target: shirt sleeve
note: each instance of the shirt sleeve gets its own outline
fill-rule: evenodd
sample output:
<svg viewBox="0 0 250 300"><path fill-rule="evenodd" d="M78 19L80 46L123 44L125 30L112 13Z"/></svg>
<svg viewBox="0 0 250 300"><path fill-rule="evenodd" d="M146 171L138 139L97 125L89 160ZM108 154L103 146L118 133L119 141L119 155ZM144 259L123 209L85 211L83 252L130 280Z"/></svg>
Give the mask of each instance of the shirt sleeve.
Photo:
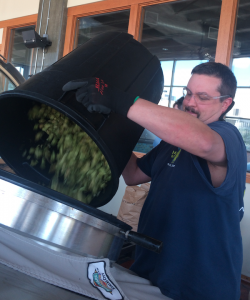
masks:
<svg viewBox="0 0 250 300"><path fill-rule="evenodd" d="M234 186L235 181L237 178L246 176L247 161L246 156L246 148L244 142L240 133L236 127L229 123L225 121L217 121L207 125L212 129L217 132L222 138L224 142L227 158L227 174L225 179L221 186L215 189L207 180L204 174L201 175L207 182L211 188L217 191L218 193L228 191ZM198 163L197 157L194 161L196 166L200 173L204 173Z"/></svg>
<svg viewBox="0 0 250 300"><path fill-rule="evenodd" d="M246 174L247 161L246 156L246 149L245 144L240 133L237 128L233 125L225 121L219 121L210 124L209 127L218 133L222 138L224 142L226 151L228 168L227 176L231 179L239 169L243 169Z"/></svg>

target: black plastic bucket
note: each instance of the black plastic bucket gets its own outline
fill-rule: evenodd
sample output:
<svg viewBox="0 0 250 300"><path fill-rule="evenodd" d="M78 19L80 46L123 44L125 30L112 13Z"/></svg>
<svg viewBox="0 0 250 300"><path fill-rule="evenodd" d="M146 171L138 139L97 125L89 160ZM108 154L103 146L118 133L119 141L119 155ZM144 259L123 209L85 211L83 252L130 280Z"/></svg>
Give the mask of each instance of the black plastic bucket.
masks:
<svg viewBox="0 0 250 300"><path fill-rule="evenodd" d="M52 176L47 170L42 170L38 167L30 168L22 156L21 146L34 138L33 124L28 120L27 113L36 101L50 106L66 115L81 127L95 142L101 150L109 164L112 178L105 190L92 200L90 206L99 207L110 201L117 191L120 176L129 159L132 152L143 130L141 126L122 116L112 113L105 115L97 113L89 113L82 104L76 101L74 92L63 93L62 86L71 80L96 76L103 79L108 83L126 92L135 97L139 96L155 103L159 102L163 89L163 74L159 60L129 34L117 32L108 32L100 35L92 39L38 74L33 76L14 90L2 93L0 97L0 155L4 160L18 175L35 183L41 182L48 183Z"/></svg>

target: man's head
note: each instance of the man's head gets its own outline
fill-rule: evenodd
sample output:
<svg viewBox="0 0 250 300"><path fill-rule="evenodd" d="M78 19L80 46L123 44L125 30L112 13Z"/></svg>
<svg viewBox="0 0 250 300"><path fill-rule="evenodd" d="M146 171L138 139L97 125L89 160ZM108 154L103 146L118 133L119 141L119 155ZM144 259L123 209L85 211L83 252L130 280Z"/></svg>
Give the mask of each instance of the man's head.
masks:
<svg viewBox="0 0 250 300"><path fill-rule="evenodd" d="M228 95L233 99L234 99L236 91L237 86L237 82L235 77L232 71L226 66L220 63L212 62L208 62L206 63L200 64L193 68L191 74L195 74L204 75L215 77L221 79L221 84L218 88L218 92L219 91L221 96L224 95ZM225 99L221 98L221 102Z"/></svg>
<svg viewBox="0 0 250 300"><path fill-rule="evenodd" d="M229 68L223 64L212 62L208 62L196 66L192 71L192 76L190 79L185 92L187 94L184 100L183 105L184 110L199 118L202 121L207 124L221 119L233 106L233 99L235 95L237 83L235 76Z"/></svg>

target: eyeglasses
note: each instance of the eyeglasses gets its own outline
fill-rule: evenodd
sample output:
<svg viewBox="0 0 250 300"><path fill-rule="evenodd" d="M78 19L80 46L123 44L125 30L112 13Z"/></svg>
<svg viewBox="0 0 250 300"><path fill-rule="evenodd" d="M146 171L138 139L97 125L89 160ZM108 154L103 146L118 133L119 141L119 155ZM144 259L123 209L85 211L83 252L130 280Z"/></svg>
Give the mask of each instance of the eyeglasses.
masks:
<svg viewBox="0 0 250 300"><path fill-rule="evenodd" d="M214 97L207 95L209 94L203 93L198 93L194 94L186 87L184 87L183 90L183 94L184 98L188 99L189 101L193 95L195 99L196 100L202 102L209 101L207 100L217 99L225 97L231 97L230 95L226 95Z"/></svg>

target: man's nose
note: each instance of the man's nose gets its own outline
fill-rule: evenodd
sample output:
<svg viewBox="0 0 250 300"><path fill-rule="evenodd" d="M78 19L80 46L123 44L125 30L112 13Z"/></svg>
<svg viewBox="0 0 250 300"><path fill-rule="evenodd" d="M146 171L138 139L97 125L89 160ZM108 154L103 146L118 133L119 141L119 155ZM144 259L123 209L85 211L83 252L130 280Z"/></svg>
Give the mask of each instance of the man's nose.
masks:
<svg viewBox="0 0 250 300"><path fill-rule="evenodd" d="M196 97L193 93L190 98L189 96L188 100L187 98L188 104L190 106L196 106L197 102L196 101Z"/></svg>

